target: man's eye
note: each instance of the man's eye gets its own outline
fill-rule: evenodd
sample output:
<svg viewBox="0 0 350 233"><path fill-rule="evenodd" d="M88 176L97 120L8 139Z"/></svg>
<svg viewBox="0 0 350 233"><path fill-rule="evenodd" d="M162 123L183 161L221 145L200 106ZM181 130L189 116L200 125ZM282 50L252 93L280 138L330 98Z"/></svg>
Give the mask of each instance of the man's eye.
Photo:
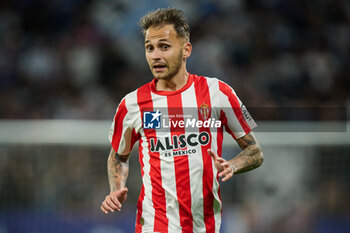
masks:
<svg viewBox="0 0 350 233"><path fill-rule="evenodd" d="M146 46L146 50L148 51L152 51L153 50L153 46Z"/></svg>
<svg viewBox="0 0 350 233"><path fill-rule="evenodd" d="M160 47L163 49L167 49L171 46L164 44Z"/></svg>

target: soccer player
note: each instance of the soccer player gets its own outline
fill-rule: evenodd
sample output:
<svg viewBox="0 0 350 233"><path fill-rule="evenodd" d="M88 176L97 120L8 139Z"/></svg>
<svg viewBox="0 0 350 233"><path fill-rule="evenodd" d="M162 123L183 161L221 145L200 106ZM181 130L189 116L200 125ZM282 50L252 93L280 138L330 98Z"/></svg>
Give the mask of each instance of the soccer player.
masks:
<svg viewBox="0 0 350 233"><path fill-rule="evenodd" d="M189 38L189 27L181 10L173 9L159 9L141 17L140 24L143 30L146 58L154 78L151 82L126 95L118 106L109 135L112 147L108 159L108 175L110 190L100 208L105 214L120 210L127 197L126 183L129 170L128 160L130 152L135 142L139 141L139 159L141 167L142 185L137 207L135 232L196 232L220 232L222 203L220 196L219 179L226 181L236 174L251 170L261 165L263 161L262 151L252 131L256 124L232 88L220 80L187 73L186 60L191 54L192 48ZM221 157L224 130L231 134L241 148L241 152L228 161Z"/></svg>

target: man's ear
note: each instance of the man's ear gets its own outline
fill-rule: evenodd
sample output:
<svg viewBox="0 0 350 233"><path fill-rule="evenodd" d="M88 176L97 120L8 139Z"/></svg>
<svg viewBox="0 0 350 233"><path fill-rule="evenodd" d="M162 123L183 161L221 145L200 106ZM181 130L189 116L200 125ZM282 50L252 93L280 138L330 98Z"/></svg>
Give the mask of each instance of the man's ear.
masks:
<svg viewBox="0 0 350 233"><path fill-rule="evenodd" d="M184 58L185 59L189 57L190 57L192 50L192 46L190 42L186 42L184 46L183 56Z"/></svg>

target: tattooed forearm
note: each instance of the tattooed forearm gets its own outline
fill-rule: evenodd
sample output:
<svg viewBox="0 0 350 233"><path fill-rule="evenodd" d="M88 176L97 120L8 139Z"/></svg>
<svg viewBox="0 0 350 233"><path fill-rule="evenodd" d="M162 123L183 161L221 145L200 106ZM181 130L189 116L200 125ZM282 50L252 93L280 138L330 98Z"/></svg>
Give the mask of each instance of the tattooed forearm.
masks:
<svg viewBox="0 0 350 233"><path fill-rule="evenodd" d="M250 133L239 139L237 139L237 143L238 143L242 150L242 152L240 153L231 160L234 169L234 173L236 174L245 172L253 169L258 167L262 164L263 160L263 154L261 150L261 148L252 132L250 132Z"/></svg>
<svg viewBox="0 0 350 233"><path fill-rule="evenodd" d="M107 165L108 173L108 177L110 188L110 192L115 191L125 187L128 175L129 169L129 165L128 160L129 154L127 155L120 155L118 154L112 149L109 155Z"/></svg>

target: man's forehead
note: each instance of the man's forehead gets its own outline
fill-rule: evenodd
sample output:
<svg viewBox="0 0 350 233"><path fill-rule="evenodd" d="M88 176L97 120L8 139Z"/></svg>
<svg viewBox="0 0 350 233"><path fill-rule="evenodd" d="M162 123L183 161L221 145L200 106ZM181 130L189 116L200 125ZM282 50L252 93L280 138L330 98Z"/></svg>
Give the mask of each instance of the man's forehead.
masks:
<svg viewBox="0 0 350 233"><path fill-rule="evenodd" d="M157 26L155 27L153 26L147 29L145 35L145 43L146 43L152 40L159 40L170 39L177 36L176 32L173 26L174 25L166 24L168 25Z"/></svg>

